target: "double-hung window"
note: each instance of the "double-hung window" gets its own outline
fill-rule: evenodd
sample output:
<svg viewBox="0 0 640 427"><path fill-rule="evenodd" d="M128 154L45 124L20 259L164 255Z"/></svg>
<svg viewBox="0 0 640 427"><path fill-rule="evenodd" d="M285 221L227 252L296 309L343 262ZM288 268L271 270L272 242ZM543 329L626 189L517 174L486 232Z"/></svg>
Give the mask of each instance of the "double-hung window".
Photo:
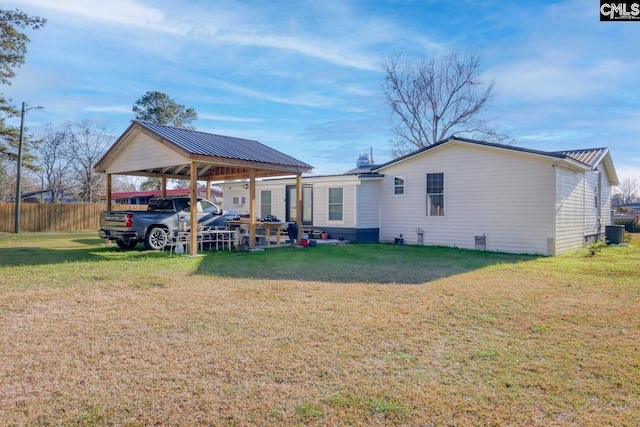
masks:
<svg viewBox="0 0 640 427"><path fill-rule="evenodd" d="M329 188L329 220L334 221L343 221L343 188Z"/></svg>
<svg viewBox="0 0 640 427"><path fill-rule="evenodd" d="M261 207L261 215L263 219L267 216L272 214L271 191L272 190L265 190L261 191L261 201L260 199Z"/></svg>
<svg viewBox="0 0 640 427"><path fill-rule="evenodd" d="M444 173L428 173L426 176L426 216L444 216Z"/></svg>
<svg viewBox="0 0 640 427"><path fill-rule="evenodd" d="M405 179L402 177L395 176L397 177L394 177L394 195L404 195L405 193Z"/></svg>

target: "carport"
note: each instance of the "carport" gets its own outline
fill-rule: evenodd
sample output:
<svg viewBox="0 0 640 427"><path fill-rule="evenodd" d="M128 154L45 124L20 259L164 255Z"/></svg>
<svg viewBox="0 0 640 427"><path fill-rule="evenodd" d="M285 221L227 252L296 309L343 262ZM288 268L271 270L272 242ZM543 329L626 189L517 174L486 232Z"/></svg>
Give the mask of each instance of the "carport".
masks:
<svg viewBox="0 0 640 427"><path fill-rule="evenodd" d="M256 214L255 185L256 178L296 175L298 207L302 205L302 183L301 174L312 170L312 166L264 145L257 141L219 135L139 121L132 121L132 123L110 148L95 166L95 172L106 173L106 210L112 210L111 186L113 175L123 175L153 177L161 177L163 197L165 196L167 179L190 179L190 191L191 205L195 206L197 202L197 181L206 181L207 197L210 197L210 187L212 182L237 179L248 179L250 195L249 213L250 247L255 245ZM192 256L197 254L197 233L191 233L190 251ZM197 220L197 211L191 208L190 216L191 230L196 230ZM298 209L296 213L297 228L300 234L302 209Z"/></svg>

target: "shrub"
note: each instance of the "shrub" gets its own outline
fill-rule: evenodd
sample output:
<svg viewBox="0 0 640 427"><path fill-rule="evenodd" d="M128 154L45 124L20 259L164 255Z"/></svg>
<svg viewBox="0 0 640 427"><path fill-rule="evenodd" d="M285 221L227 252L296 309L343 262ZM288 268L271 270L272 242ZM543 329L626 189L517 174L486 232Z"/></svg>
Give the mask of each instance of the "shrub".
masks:
<svg viewBox="0 0 640 427"><path fill-rule="evenodd" d="M602 250L602 248L606 246L606 243L603 241L599 241L595 242L592 242L588 244L586 248L589 256L594 256L594 255Z"/></svg>
<svg viewBox="0 0 640 427"><path fill-rule="evenodd" d="M640 228L638 222L633 219L618 219L613 222L617 225L622 225L625 227L625 231L628 232L639 232Z"/></svg>

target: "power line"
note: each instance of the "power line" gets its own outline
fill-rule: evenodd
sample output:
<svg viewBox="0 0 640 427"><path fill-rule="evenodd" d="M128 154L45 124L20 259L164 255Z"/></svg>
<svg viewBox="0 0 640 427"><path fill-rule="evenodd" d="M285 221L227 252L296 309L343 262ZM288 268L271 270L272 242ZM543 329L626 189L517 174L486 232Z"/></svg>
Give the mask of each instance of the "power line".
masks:
<svg viewBox="0 0 640 427"><path fill-rule="evenodd" d="M89 127L72 121L68 119L58 116L45 110L41 110L41 112L62 121L74 126L76 126L84 130L97 136L105 136L115 140L119 137L110 134L102 133L95 131Z"/></svg>

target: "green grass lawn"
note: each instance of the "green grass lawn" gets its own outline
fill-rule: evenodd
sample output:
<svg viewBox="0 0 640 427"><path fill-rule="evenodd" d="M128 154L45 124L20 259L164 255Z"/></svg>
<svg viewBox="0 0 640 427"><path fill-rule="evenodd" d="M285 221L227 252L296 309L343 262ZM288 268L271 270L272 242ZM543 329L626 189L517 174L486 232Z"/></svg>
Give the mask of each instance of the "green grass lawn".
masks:
<svg viewBox="0 0 640 427"><path fill-rule="evenodd" d="M95 233L42 233L0 234L0 425L443 425L594 425L640 426L640 238L635 235L631 247L607 247L591 258L584 250L552 257L489 253L437 247L365 245L275 249L257 253L207 252L205 257L192 258L140 250L124 251L104 245Z"/></svg>

